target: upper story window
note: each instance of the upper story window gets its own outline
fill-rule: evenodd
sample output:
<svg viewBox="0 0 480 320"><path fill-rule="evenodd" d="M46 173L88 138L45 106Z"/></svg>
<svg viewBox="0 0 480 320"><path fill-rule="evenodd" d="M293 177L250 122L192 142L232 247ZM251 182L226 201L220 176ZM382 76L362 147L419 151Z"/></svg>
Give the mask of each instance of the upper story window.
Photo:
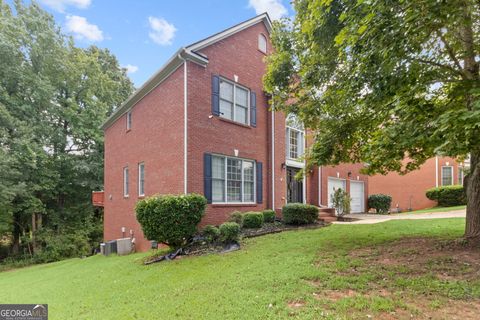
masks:
<svg viewBox="0 0 480 320"><path fill-rule="evenodd" d="M459 185L463 185L464 181L464 168L461 166L459 166L458 169L458 183Z"/></svg>
<svg viewBox="0 0 480 320"><path fill-rule="evenodd" d="M266 53L267 53L267 40L265 36L266 35L260 34L258 36L258 48L261 52Z"/></svg>
<svg viewBox="0 0 480 320"><path fill-rule="evenodd" d="M451 166L442 166L442 172L441 170L442 178L442 186L446 186L454 184L453 183L453 167Z"/></svg>
<svg viewBox="0 0 480 320"><path fill-rule="evenodd" d="M299 120L297 116L293 114L289 114L286 120L286 139L287 155L287 159L297 160L303 156L304 150L304 136L305 136L303 124Z"/></svg>
<svg viewBox="0 0 480 320"><path fill-rule="evenodd" d="M212 203L253 203L255 200L255 180L254 161L237 158L213 155L212 158Z"/></svg>
<svg viewBox="0 0 480 320"><path fill-rule="evenodd" d="M131 129L132 123L132 112L131 110L127 112L126 119L126 127L127 131Z"/></svg>
<svg viewBox="0 0 480 320"><path fill-rule="evenodd" d="M250 93L249 90L235 83L226 80L222 78L220 80L220 107L219 109L221 117L237 122L248 125L249 123L249 97Z"/></svg>
<svg viewBox="0 0 480 320"><path fill-rule="evenodd" d="M128 197L129 195L129 171L128 167L124 167L123 172L123 189L124 197Z"/></svg>
<svg viewBox="0 0 480 320"><path fill-rule="evenodd" d="M138 192L139 196L144 196L145 194L145 167L144 163L139 163L138 166Z"/></svg>

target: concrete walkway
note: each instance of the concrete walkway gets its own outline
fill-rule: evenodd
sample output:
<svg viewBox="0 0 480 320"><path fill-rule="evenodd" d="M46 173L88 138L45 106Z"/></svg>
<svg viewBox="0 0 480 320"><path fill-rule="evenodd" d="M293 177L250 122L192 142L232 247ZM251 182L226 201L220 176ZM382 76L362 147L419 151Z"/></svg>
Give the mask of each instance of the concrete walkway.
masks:
<svg viewBox="0 0 480 320"><path fill-rule="evenodd" d="M410 214L407 213L399 214L382 215L378 214L349 214L344 217L359 219L358 221L346 222L341 222L339 221L331 222L337 224L374 224L392 220L403 220L426 219L453 218L465 218L466 214L465 208L461 210L441 212Z"/></svg>

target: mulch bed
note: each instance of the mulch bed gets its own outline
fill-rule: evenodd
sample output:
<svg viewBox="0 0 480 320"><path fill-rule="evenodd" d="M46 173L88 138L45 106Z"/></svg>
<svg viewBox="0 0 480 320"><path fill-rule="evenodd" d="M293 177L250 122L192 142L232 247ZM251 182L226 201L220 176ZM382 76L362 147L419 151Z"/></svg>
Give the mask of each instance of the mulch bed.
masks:
<svg viewBox="0 0 480 320"><path fill-rule="evenodd" d="M314 224L304 225L296 226L298 225L286 225L277 221L273 223L265 223L262 228L254 229L242 229L242 235L244 238L248 238L260 236L273 233L277 233L285 231L294 230L300 230L315 229L327 226L330 224L320 221Z"/></svg>

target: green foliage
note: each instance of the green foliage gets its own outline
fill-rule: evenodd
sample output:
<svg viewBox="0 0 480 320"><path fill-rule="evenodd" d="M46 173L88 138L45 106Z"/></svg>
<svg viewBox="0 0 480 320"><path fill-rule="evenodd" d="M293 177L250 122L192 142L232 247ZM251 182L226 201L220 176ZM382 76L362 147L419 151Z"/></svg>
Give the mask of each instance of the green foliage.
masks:
<svg viewBox="0 0 480 320"><path fill-rule="evenodd" d="M295 203L286 204L282 209L282 213L283 221L286 224L300 225L307 224L311 224L316 222L318 218L318 208L312 205L307 204Z"/></svg>
<svg viewBox="0 0 480 320"><path fill-rule="evenodd" d="M247 212L243 214L243 227L246 228L261 228L264 222L264 217L262 212Z"/></svg>
<svg viewBox="0 0 480 320"><path fill-rule="evenodd" d="M210 225L208 225L203 228L202 233L208 243L213 243L217 241L219 239L220 235L220 230L216 226Z"/></svg>
<svg viewBox="0 0 480 320"><path fill-rule="evenodd" d="M334 207L338 216L342 216L346 214L349 214L351 209L351 199L347 192L340 188L337 188L331 196L331 200Z"/></svg>
<svg viewBox="0 0 480 320"><path fill-rule="evenodd" d="M219 228L220 234L220 240L224 243L226 244L238 241L240 238L240 234L241 228L239 224L235 222L226 222L222 224L221 224Z"/></svg>
<svg viewBox="0 0 480 320"><path fill-rule="evenodd" d="M434 188L428 189L426 192L426 197L431 200L437 201L438 205L445 207L462 205L466 204L466 199L465 192L463 186L459 185L455 185L451 186L445 186Z"/></svg>
<svg viewBox="0 0 480 320"><path fill-rule="evenodd" d="M234 222L238 224L241 228L243 225L243 213L239 211L235 211L231 213L229 218L228 221L230 222Z"/></svg>
<svg viewBox="0 0 480 320"><path fill-rule="evenodd" d="M36 240L42 243L42 248L35 256L36 263L43 263L57 261L66 258L80 257L89 255L91 253L92 249L89 242L88 234L81 230L77 231L71 230L67 232L58 233L48 230L38 232Z"/></svg>
<svg viewBox="0 0 480 320"><path fill-rule="evenodd" d="M388 213L391 207L392 197L388 195L382 194L373 194L368 197L367 205L369 209L371 208L375 209L377 213L383 214Z"/></svg>
<svg viewBox="0 0 480 320"><path fill-rule="evenodd" d="M176 249L184 245L187 241L191 239L196 232L197 226L204 214L207 203L206 199L201 195L191 193L186 195L165 195L148 197L137 202L135 209L137 218L147 239L166 244Z"/></svg>
<svg viewBox="0 0 480 320"><path fill-rule="evenodd" d="M262 211L265 223L273 223L275 220L276 215L274 210L267 209Z"/></svg>

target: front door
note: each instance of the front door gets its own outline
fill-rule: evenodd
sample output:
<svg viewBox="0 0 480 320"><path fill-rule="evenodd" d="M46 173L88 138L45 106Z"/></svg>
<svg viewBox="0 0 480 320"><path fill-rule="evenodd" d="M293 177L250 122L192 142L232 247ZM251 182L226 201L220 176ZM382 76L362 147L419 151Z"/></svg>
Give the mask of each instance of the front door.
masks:
<svg viewBox="0 0 480 320"><path fill-rule="evenodd" d="M296 174L300 171L300 169L292 167L287 167L287 203L303 203L303 182L295 179Z"/></svg>

